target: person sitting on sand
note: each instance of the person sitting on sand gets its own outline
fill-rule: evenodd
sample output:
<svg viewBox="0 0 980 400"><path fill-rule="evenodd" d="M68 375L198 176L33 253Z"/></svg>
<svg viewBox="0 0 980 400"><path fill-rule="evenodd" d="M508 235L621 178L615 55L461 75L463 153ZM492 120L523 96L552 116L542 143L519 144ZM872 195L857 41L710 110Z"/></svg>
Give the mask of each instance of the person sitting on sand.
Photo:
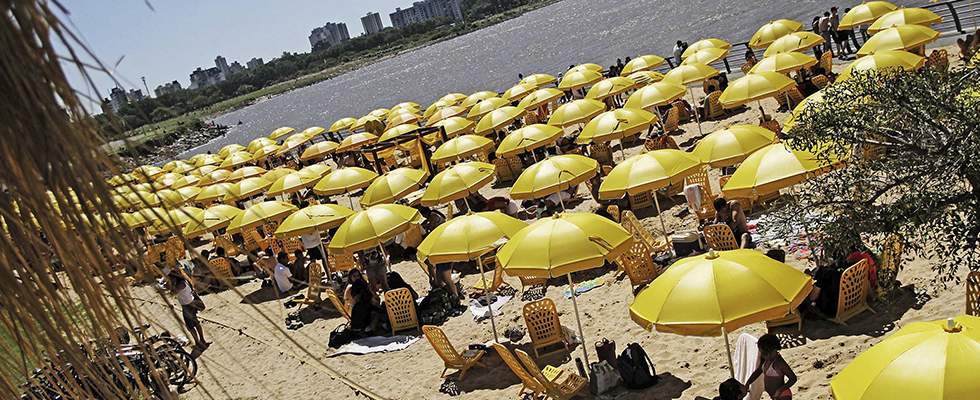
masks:
<svg viewBox="0 0 980 400"><path fill-rule="evenodd" d="M367 283L360 279L351 285L351 294L352 304L350 310L350 328L356 337L365 337L372 336L372 333L378 330L381 316L385 311L379 306L374 303L372 292L368 287Z"/></svg>
<svg viewBox="0 0 980 400"><path fill-rule="evenodd" d="M288 255L284 252L279 252L277 256L277 263L274 268L273 278L278 287L280 293L288 293L293 287L293 282L291 281L292 275L286 264L288 264Z"/></svg>
<svg viewBox="0 0 980 400"><path fill-rule="evenodd" d="M242 274L241 267L240 263L235 259L227 256L226 250L222 247L218 246L215 251L216 256L214 257L217 259L225 259L228 263L234 276L238 276Z"/></svg>
<svg viewBox="0 0 980 400"><path fill-rule="evenodd" d="M719 384L719 395L713 398L712 400L740 400L744 398L747 392L743 386L735 378L731 378Z"/></svg>
<svg viewBox="0 0 980 400"><path fill-rule="evenodd" d="M391 290L394 290L404 288L408 289L411 295L413 300L417 300L419 297L417 292L402 278L400 274L394 271L391 271L386 274L386 278L389 286Z"/></svg>
<svg viewBox="0 0 980 400"><path fill-rule="evenodd" d="M358 269L353 269L348 272L347 279L347 283L343 295L344 304L346 307L349 314L353 305L353 287L355 283L361 281L365 282L362 272ZM374 298L372 301L376 303L380 303L380 299L377 292L372 292Z"/></svg>
<svg viewBox="0 0 980 400"><path fill-rule="evenodd" d="M206 262L201 260L207 260L210 254L208 250L202 250L200 253L200 257L192 257L191 260L192 268L191 273L191 277L196 281L200 288L206 289L218 284L217 278L215 277L211 268Z"/></svg>
<svg viewBox="0 0 980 400"><path fill-rule="evenodd" d="M290 272L294 279L303 282L307 282L309 274L307 263L308 260L301 249L296 249L294 252L294 261L289 265Z"/></svg>
<svg viewBox="0 0 980 400"><path fill-rule="evenodd" d="M792 394L791 388L797 381L797 377L793 371L780 354L781 345L778 337L772 334L765 334L758 341L758 345L761 359L760 364L756 371L748 379L747 384L750 384L761 376L765 375L765 390L773 400L792 400ZM742 390L747 391L749 386L743 385Z"/></svg>
<svg viewBox="0 0 980 400"><path fill-rule="evenodd" d="M487 200L486 211L498 211L512 217L517 218L520 208L516 202L506 197L498 196Z"/></svg>
<svg viewBox="0 0 980 400"><path fill-rule="evenodd" d="M714 199L713 205L716 211L715 223L726 224L731 229L739 243L740 248L752 248L752 239L747 227L747 219L740 203L736 200L728 201L721 197Z"/></svg>
<svg viewBox="0 0 980 400"><path fill-rule="evenodd" d="M272 275L277 261L271 248L269 248L257 253L257 261L253 265L253 267L259 276L268 276Z"/></svg>

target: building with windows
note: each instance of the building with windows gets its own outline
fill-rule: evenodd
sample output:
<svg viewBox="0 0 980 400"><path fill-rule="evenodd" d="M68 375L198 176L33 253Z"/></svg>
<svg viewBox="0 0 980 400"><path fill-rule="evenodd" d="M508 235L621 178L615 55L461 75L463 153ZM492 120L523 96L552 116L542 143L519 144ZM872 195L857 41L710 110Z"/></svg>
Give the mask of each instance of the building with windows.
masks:
<svg viewBox="0 0 980 400"><path fill-rule="evenodd" d="M254 58L254 56L251 60L246 63L248 69L256 68L265 64L262 58Z"/></svg>
<svg viewBox="0 0 980 400"><path fill-rule="evenodd" d="M460 5L460 0L424 0L414 2L412 7L406 9L396 8L395 12L389 15L393 27L400 28L406 25L425 21L432 18L445 17L451 18L456 21L462 21L463 17Z"/></svg>
<svg viewBox="0 0 980 400"><path fill-rule="evenodd" d="M201 68L199 66L195 71L190 74L190 79L191 83L189 87L191 89L206 87L216 84L224 80L224 76L217 67L208 68L206 71Z"/></svg>
<svg viewBox="0 0 980 400"><path fill-rule="evenodd" d="M349 34L345 23L332 23L328 22L324 26L313 29L309 37L311 48L315 48L319 43L326 43L326 47L339 43L350 39Z"/></svg>
<svg viewBox="0 0 980 400"><path fill-rule="evenodd" d="M117 112L121 106L144 99L145 97L142 92L142 90L130 90L128 93L123 89L119 87L115 87L110 90L109 97L106 102L113 111L113 112Z"/></svg>
<svg viewBox="0 0 980 400"><path fill-rule="evenodd" d="M381 31L384 27L381 19L379 14L375 12L368 12L365 16L360 18L365 35L373 34Z"/></svg>
<svg viewBox="0 0 980 400"><path fill-rule="evenodd" d="M229 67L229 75L239 73L245 71L245 67L242 66L238 61L234 61ZM227 79L227 74L226 77Z"/></svg>
<svg viewBox="0 0 980 400"><path fill-rule="evenodd" d="M156 97L160 97L166 94L173 93L182 90L182 85L177 81L175 80L170 83L163 84L158 86L154 91Z"/></svg>
<svg viewBox="0 0 980 400"><path fill-rule="evenodd" d="M223 56L218 55L215 60L215 65L218 70L226 77L230 76L231 72L228 64L226 60Z"/></svg>

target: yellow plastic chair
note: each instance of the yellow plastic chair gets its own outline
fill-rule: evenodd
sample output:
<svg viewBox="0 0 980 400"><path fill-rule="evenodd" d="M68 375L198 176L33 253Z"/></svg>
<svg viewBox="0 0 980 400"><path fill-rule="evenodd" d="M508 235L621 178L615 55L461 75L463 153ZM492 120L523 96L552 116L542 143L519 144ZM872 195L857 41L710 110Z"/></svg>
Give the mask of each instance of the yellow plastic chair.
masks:
<svg viewBox="0 0 980 400"><path fill-rule="evenodd" d="M302 311L304 305L316 304L317 305L321 304L324 300L322 294L324 289L322 283L323 269L319 263L315 262L309 264L309 284L306 296L302 299L296 301L300 306L297 311Z"/></svg>
<svg viewBox="0 0 980 400"><path fill-rule="evenodd" d="M649 247L643 240L634 240L630 248L625 252L617 257L615 261L619 267L625 271L631 282L631 289L634 293L637 286L647 284L653 281L661 274L661 267L653 261Z"/></svg>
<svg viewBox="0 0 980 400"><path fill-rule="evenodd" d="M228 256L234 256L238 254L237 249L232 240L230 236L228 234L215 236L214 243L215 248L219 247L224 248Z"/></svg>
<svg viewBox="0 0 980 400"><path fill-rule="evenodd" d="M739 248L738 242L729 226L722 224L713 224L711 225L706 225L703 229L703 233L708 247L716 251L735 250Z"/></svg>
<svg viewBox="0 0 980 400"><path fill-rule="evenodd" d="M524 167L523 163L518 156L510 156L505 158L507 162L512 175L515 177L514 179L516 180L516 177L520 175L520 171L523 171Z"/></svg>
<svg viewBox="0 0 980 400"><path fill-rule="evenodd" d="M231 283L235 279L230 264L226 258L216 258L209 261L214 275L223 286Z"/></svg>
<svg viewBox="0 0 980 400"><path fill-rule="evenodd" d="M305 249L299 237L291 237L280 240L282 250L288 254L290 261L295 260L295 251Z"/></svg>
<svg viewBox="0 0 980 400"><path fill-rule="evenodd" d="M684 104L683 101L676 101L671 104L673 109L677 110L677 116L679 122L686 122L690 121L693 117Z"/></svg>
<svg viewBox="0 0 980 400"><path fill-rule="evenodd" d="M875 312L867 305L868 275L868 265L867 260L862 260L845 270L841 277L839 294L837 315L832 321L841 325L846 325L846 321L864 311L868 311Z"/></svg>
<svg viewBox="0 0 980 400"><path fill-rule="evenodd" d="M708 104L709 108L706 112L708 119L714 119L718 117L723 117L727 115L725 109L721 104L719 99L722 93L721 91L715 91L708 95Z"/></svg>
<svg viewBox="0 0 980 400"><path fill-rule="evenodd" d="M418 329L418 319L414 300L408 288L401 288L388 291L385 294L385 307L389 317L389 321L393 335L397 332L401 331Z"/></svg>
<svg viewBox="0 0 980 400"><path fill-rule="evenodd" d="M482 293L491 293L495 292L503 285L511 286L502 279L504 274L503 269L498 260L494 257L492 261L494 265L492 281L489 284L482 278L472 286L474 291Z"/></svg>
<svg viewBox="0 0 980 400"><path fill-rule="evenodd" d="M930 66L938 72L947 73L949 65L948 56L948 52L944 49L936 49L929 54L928 61Z"/></svg>
<svg viewBox="0 0 980 400"><path fill-rule="evenodd" d="M524 397L525 391L529 390L532 394L531 398L535 399L539 398L541 394L545 392L546 388L532 376L528 372L508 349L504 346L498 343L493 343L494 348L507 365L522 381L522 386L518 393L518 397ZM546 366L542 371L542 375L550 382L559 377L564 371L559 368L551 366Z"/></svg>
<svg viewBox="0 0 980 400"><path fill-rule="evenodd" d="M794 107L799 104L805 99L801 92L800 92L798 88L794 87L787 92L789 96L790 102L791 107Z"/></svg>
<svg viewBox="0 0 980 400"><path fill-rule="evenodd" d="M740 67L740 68L743 73L743 74L747 75L751 73L751 69L754 67L754 63L747 62Z"/></svg>
<svg viewBox="0 0 980 400"><path fill-rule="evenodd" d="M657 150L666 149L662 141L658 138L649 138L644 143L644 148L648 151L653 151Z"/></svg>
<svg viewBox="0 0 980 400"><path fill-rule="evenodd" d="M680 109L673 107L667 112L664 124L664 132L671 132L679 130L679 118L678 114Z"/></svg>
<svg viewBox="0 0 980 400"><path fill-rule="evenodd" d="M500 182L513 182L516 178L514 174L511 170L509 164L506 159L500 158L496 158L491 162L495 167L496 179Z"/></svg>
<svg viewBox="0 0 980 400"><path fill-rule="evenodd" d="M752 199L747 197L732 197L725 199L730 201L733 200L738 201L744 211L746 211L748 215L754 206ZM719 187L723 188L731 178L731 175L727 175L719 178Z"/></svg>
<svg viewBox="0 0 980 400"><path fill-rule="evenodd" d="M183 259L186 257L186 253L184 243L179 237L175 236L171 236L166 242L168 249L168 253L172 253L173 256L177 259Z"/></svg>
<svg viewBox="0 0 980 400"><path fill-rule="evenodd" d="M966 314L980 317L980 272L976 271L970 271L966 280Z"/></svg>
<svg viewBox="0 0 980 400"><path fill-rule="evenodd" d="M613 165L613 159L611 150L606 143L592 143L589 148L589 153L592 158L596 160L599 164L606 165Z"/></svg>
<svg viewBox="0 0 980 400"><path fill-rule="evenodd" d="M481 350L466 350L462 355L454 348L444 333L440 328L433 326L422 326L423 333L441 359L444 361L445 368L441 374L440 378L446 378L446 373L450 368L458 370L460 373L458 380L462 380L467 370L474 366L485 367L478 360L486 353Z"/></svg>
<svg viewBox="0 0 980 400"><path fill-rule="evenodd" d="M617 223L620 222L621 218L621 214L618 206L616 205L610 205L607 207L607 211L613 218Z"/></svg>
<svg viewBox="0 0 980 400"><path fill-rule="evenodd" d="M820 58L818 62L818 66L828 73L832 71L833 63L833 53L828 51L823 53Z"/></svg>
<svg viewBox="0 0 980 400"><path fill-rule="evenodd" d="M884 299L887 294L898 286L897 276L901 268L901 258L904 248L898 235L891 235L886 240L880 264L876 270L877 274L876 287L876 297Z"/></svg>
<svg viewBox="0 0 980 400"><path fill-rule="evenodd" d="M540 277L524 276L518 276L519 279L522 285L522 292L526 290L527 287L539 285L543 285L547 283L547 278Z"/></svg>
<svg viewBox="0 0 980 400"><path fill-rule="evenodd" d="M654 203L651 191L643 191L629 196L629 201L631 209L639 209L653 206Z"/></svg>
<svg viewBox="0 0 980 400"><path fill-rule="evenodd" d="M775 133L780 133L781 128L779 123L777 121L773 120L769 120L760 124L760 126L764 128L774 132Z"/></svg>
<svg viewBox="0 0 980 400"><path fill-rule="evenodd" d="M651 252L651 255L662 253L670 250L670 244L656 238L647 230L642 225L631 210L624 210L621 215L621 225L632 234L635 240L642 240L647 244Z"/></svg>
<svg viewBox="0 0 980 400"><path fill-rule="evenodd" d="M698 219L699 224L707 220L713 220L717 214L713 204L714 197L710 193L706 193L703 185L700 189L701 193L701 203L698 208L695 209L695 214Z"/></svg>
<svg viewBox="0 0 980 400"><path fill-rule="evenodd" d="M532 358L525 352L517 348L515 352L518 357L532 376L545 388L546 397L555 400L566 400L584 394L584 390L588 383L588 379L577 374L573 373L563 374L565 378L560 384L548 379Z"/></svg>
<svg viewBox="0 0 980 400"><path fill-rule="evenodd" d="M276 222L268 222L262 226L263 232L265 235L269 237L274 236L275 232L278 228L280 223Z"/></svg>
<svg viewBox="0 0 980 400"><path fill-rule="evenodd" d="M330 289L325 288L323 291L323 296L331 302L336 309L347 321L349 323L351 319L350 316L349 311L340 298Z"/></svg>
<svg viewBox="0 0 980 400"><path fill-rule="evenodd" d="M262 238L256 229L250 229L242 232L246 250L250 251L263 250L267 249L269 245L268 239ZM274 257L276 255L269 255Z"/></svg>
<svg viewBox="0 0 980 400"><path fill-rule="evenodd" d="M564 339L564 336L554 302L550 298L545 298L540 300L527 303L523 308L523 315L528 329L528 333L532 343L532 347L537 358L541 357L539 349L552 345L561 343L562 347L546 354L552 354L563 349L568 352L568 346Z"/></svg>
<svg viewBox="0 0 980 400"><path fill-rule="evenodd" d="M417 248L423 239L422 229L420 224L410 224L409 229L405 233L405 240L408 247Z"/></svg>
<svg viewBox="0 0 980 400"><path fill-rule="evenodd" d="M358 267L357 261L354 258L353 254L328 254L327 258L328 262L327 266L330 273L345 272L349 271Z"/></svg>
<svg viewBox="0 0 980 400"><path fill-rule="evenodd" d="M812 78L811 81L813 85L819 89L822 89L829 85L829 80L825 75L821 74L822 75L817 75Z"/></svg>

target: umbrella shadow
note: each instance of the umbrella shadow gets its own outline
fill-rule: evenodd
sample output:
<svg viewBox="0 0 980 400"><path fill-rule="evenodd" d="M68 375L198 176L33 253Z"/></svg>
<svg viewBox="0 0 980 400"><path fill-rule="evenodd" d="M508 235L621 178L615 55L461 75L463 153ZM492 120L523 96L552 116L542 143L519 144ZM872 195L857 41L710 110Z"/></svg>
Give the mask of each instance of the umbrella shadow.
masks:
<svg viewBox="0 0 980 400"><path fill-rule="evenodd" d="M911 309L919 309L932 298L925 296L917 295L908 287L902 287L896 297L889 302L877 302L871 306L874 311L865 311L846 321L846 325L840 325L828 320L804 321L802 335L809 339L814 340L826 339L839 336L862 336L881 337L896 329L896 322Z"/></svg>
<svg viewBox="0 0 980 400"><path fill-rule="evenodd" d="M240 304L258 304L275 300L283 300L283 301L298 293L279 293L277 287L276 289L274 284L270 286L264 286L244 296L240 302Z"/></svg>
<svg viewBox="0 0 980 400"><path fill-rule="evenodd" d="M684 392L692 386L691 381L685 381L668 372L656 375L659 379L657 384L649 388L640 390L633 390L620 386L610 392L603 395L604 398L629 399L645 399L664 400L681 398ZM702 396L695 399L704 399Z"/></svg>

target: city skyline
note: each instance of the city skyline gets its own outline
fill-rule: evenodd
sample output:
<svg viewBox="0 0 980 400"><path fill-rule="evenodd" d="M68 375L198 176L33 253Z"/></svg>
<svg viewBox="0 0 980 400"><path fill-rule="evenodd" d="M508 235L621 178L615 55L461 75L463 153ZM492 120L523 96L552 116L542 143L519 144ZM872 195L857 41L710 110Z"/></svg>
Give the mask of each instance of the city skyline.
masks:
<svg viewBox="0 0 980 400"><path fill-rule="evenodd" d="M193 2L186 0L163 2L102 2L83 2L79 0L66 0L63 4L69 13L68 18L82 41L97 58L113 72L118 84L127 90L144 88L140 77L145 77L151 89L175 80L185 87L190 87L190 75L197 67L208 68L213 66L216 55L244 63L253 58L263 58L266 63L284 53L304 53L310 51L309 35L311 30L328 22L343 22L348 25L351 37L359 36L363 30L360 18L371 12L380 13L384 27L392 25L388 14L397 7L412 7L412 0L375 0L354 5L343 0L286 0L273 4L257 0ZM66 72L72 85L93 100L105 99L117 83L104 73L91 76L99 92L92 92L74 66L66 65ZM89 58L82 57L84 62L92 62Z"/></svg>

